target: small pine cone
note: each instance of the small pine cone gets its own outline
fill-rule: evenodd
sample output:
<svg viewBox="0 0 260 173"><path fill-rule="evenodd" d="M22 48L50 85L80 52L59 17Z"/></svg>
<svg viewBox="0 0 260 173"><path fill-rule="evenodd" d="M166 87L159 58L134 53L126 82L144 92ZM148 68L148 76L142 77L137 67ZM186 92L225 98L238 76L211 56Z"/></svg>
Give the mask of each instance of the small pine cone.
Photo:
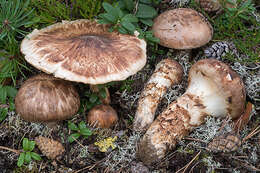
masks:
<svg viewBox="0 0 260 173"><path fill-rule="evenodd" d="M208 145L207 149L210 151L215 152L229 152L236 151L241 145L241 139L236 135L232 133L229 133L225 134L218 136L211 141Z"/></svg>
<svg viewBox="0 0 260 173"><path fill-rule="evenodd" d="M221 7L221 5L218 0L196 0L194 1L198 2L203 9L208 12L211 12L219 10Z"/></svg>
<svg viewBox="0 0 260 173"><path fill-rule="evenodd" d="M57 158L56 157L62 154L65 150L62 144L59 142L52 139L40 136L38 137L36 137L35 140L36 144L43 154L48 158L53 160Z"/></svg>
<svg viewBox="0 0 260 173"><path fill-rule="evenodd" d="M222 41L221 42L217 42L212 45L204 50L204 53L207 58L214 58L219 59L224 56L228 53L235 54L237 57L238 55L237 50L235 46L232 42Z"/></svg>

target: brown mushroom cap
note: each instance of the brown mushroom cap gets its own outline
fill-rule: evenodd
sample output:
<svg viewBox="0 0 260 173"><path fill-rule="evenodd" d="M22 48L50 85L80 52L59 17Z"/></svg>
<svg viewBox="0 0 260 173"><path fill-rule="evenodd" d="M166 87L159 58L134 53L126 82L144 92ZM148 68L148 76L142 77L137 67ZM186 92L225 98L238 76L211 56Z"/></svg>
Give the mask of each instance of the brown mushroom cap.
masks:
<svg viewBox="0 0 260 173"><path fill-rule="evenodd" d="M246 99L245 88L242 80L238 74L232 70L229 66L222 62L212 58L213 59L204 59L199 61L192 66L189 73L189 80L188 78L189 85L195 85L200 82L201 75L205 79L207 79L212 84L210 89L213 88L217 88L218 93L215 93L215 95L223 96L222 97L224 101L223 105L226 105L223 109L227 111L220 115L211 110L211 115L216 116L222 116L229 115L233 119L237 118L244 112L245 108L245 103ZM210 97L205 99L209 100L204 102L205 106L210 108L214 110L214 104L210 105L211 99L213 100L215 99Z"/></svg>
<svg viewBox="0 0 260 173"><path fill-rule="evenodd" d="M87 121L90 126L104 128L109 128L114 125L118 121L118 117L116 112L111 106L107 105L96 105L96 106L92 108L89 112L87 116Z"/></svg>
<svg viewBox="0 0 260 173"><path fill-rule="evenodd" d="M15 100L15 105L17 113L24 119L28 121L37 122L46 122L62 120L69 118L77 112L80 106L80 101L79 96L76 90L70 82L55 78L49 75L45 74L41 74L30 78L22 85L17 94Z"/></svg>
<svg viewBox="0 0 260 173"><path fill-rule="evenodd" d="M160 45L171 48L178 49L190 49L200 47L204 45L210 41L213 35L213 30L210 24L202 14L192 9L184 8L177 8L179 9L170 10L163 13L158 16L154 21L153 27L152 29L154 33L155 37L160 38Z"/></svg>
<svg viewBox="0 0 260 173"><path fill-rule="evenodd" d="M113 81L123 80L139 71L146 64L146 45L145 41L140 39L136 36L121 34L117 32L108 32L109 25L99 24L97 22L83 19L79 20L73 21L65 21L50 26L40 30L35 30L24 38L21 44L21 52L25 55L25 59L35 67L47 73L53 73L55 77L63 78L67 80L81 82L91 84L101 84Z"/></svg>

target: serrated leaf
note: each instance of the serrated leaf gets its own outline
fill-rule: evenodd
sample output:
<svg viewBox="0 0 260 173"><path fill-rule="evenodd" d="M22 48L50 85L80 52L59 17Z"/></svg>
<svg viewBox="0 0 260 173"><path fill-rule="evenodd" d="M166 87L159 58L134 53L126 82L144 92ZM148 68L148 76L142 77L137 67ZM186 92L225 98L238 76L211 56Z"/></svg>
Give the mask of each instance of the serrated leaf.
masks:
<svg viewBox="0 0 260 173"><path fill-rule="evenodd" d="M77 140L80 136L80 134L78 133L75 133L71 134L68 138L68 140L71 144L74 140L75 141L76 138Z"/></svg>
<svg viewBox="0 0 260 173"><path fill-rule="evenodd" d="M150 19L140 19L141 22L146 25L151 27L153 25L153 21Z"/></svg>
<svg viewBox="0 0 260 173"><path fill-rule="evenodd" d="M132 23L124 21L120 22L120 24L127 30L133 33L135 31L135 27Z"/></svg>
<svg viewBox="0 0 260 173"><path fill-rule="evenodd" d="M138 7L137 14L136 12L136 17L141 18L149 18L151 19L155 17L156 15L157 17L157 12L153 7L143 4L139 4Z"/></svg>
<svg viewBox="0 0 260 173"><path fill-rule="evenodd" d="M26 152L25 157L25 159L24 159L26 163L32 162L31 161L31 152Z"/></svg>
<svg viewBox="0 0 260 173"><path fill-rule="evenodd" d="M83 136L88 136L92 135L92 131L90 129L86 128L85 129L81 129L80 132Z"/></svg>
<svg viewBox="0 0 260 173"><path fill-rule="evenodd" d="M42 159L41 158L40 155L34 152L31 152L31 156L33 159L38 161Z"/></svg>
<svg viewBox="0 0 260 173"><path fill-rule="evenodd" d="M121 26L118 27L118 32L122 34L128 34L128 31L124 28Z"/></svg>
<svg viewBox="0 0 260 173"><path fill-rule="evenodd" d="M35 142L33 141L29 141L29 150L27 151L32 151L33 150L35 146Z"/></svg>
<svg viewBox="0 0 260 173"><path fill-rule="evenodd" d="M121 19L121 21L132 22L136 22L134 23L138 22L138 18L136 17L132 14L127 14Z"/></svg>
<svg viewBox="0 0 260 173"><path fill-rule="evenodd" d="M76 124L73 123L69 121L68 124L68 128L74 131L80 130L79 129Z"/></svg>
<svg viewBox="0 0 260 173"><path fill-rule="evenodd" d="M127 10L130 10L128 11L132 12L134 8L134 1L132 0L124 0L124 2L126 6L125 6Z"/></svg>
<svg viewBox="0 0 260 173"><path fill-rule="evenodd" d="M23 138L23 142L22 143L24 152L25 151L29 151L30 146L29 148L29 142L28 138Z"/></svg>
<svg viewBox="0 0 260 173"><path fill-rule="evenodd" d="M20 154L17 162L17 166L20 167L23 165L25 158L25 153L24 152Z"/></svg>
<svg viewBox="0 0 260 173"><path fill-rule="evenodd" d="M86 125L84 121L81 121L79 124L79 129L81 130L86 128Z"/></svg>

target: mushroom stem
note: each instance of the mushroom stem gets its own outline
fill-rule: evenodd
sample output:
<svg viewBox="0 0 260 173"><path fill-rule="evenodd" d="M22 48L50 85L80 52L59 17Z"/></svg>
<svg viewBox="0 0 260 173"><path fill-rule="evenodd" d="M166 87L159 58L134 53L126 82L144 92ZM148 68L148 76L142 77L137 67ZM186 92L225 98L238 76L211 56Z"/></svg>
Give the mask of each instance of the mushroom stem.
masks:
<svg viewBox="0 0 260 173"><path fill-rule="evenodd" d="M178 62L171 59L165 59L158 63L154 72L146 84L139 100L134 122L134 130L139 131L143 131L147 129L153 121L154 119L155 112L157 108L159 103L166 92L168 88L170 88L172 85L177 84L181 81L183 73L183 71L182 67Z"/></svg>
<svg viewBox="0 0 260 173"><path fill-rule="evenodd" d="M220 117L229 116L234 119L241 115L244 111L245 95L245 89L242 81L236 73L231 70L228 66L221 62L213 59L207 59L199 61L193 65L189 73L189 84L185 93L175 101L168 106L157 118L151 125L138 145L137 155L145 164L150 165L155 162L156 162L164 157L168 149L173 149L178 141L186 135L194 128L202 124L206 116L211 115L215 117Z"/></svg>

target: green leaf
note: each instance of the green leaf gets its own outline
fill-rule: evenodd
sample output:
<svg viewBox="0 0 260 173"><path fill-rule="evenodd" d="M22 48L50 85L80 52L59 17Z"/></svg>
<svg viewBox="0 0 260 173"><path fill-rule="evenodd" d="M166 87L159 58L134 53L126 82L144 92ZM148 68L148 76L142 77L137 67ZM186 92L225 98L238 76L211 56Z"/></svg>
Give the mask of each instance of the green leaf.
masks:
<svg viewBox="0 0 260 173"><path fill-rule="evenodd" d="M134 7L134 1L132 0L124 0L125 6L126 4L126 9L130 11L131 13L133 11Z"/></svg>
<svg viewBox="0 0 260 173"><path fill-rule="evenodd" d="M24 152L25 151L29 151L30 146L29 148L29 142L28 138L24 138L23 141L23 145L22 143L23 147Z"/></svg>
<svg viewBox="0 0 260 173"><path fill-rule="evenodd" d="M98 96L96 94L92 93L89 99L89 100L91 103L95 103L98 99Z"/></svg>
<svg viewBox="0 0 260 173"><path fill-rule="evenodd" d="M118 28L118 32L124 34L128 34L128 32L124 27L120 26Z"/></svg>
<svg viewBox="0 0 260 173"><path fill-rule="evenodd" d="M99 19L97 22L100 24L111 24L111 22L105 19Z"/></svg>
<svg viewBox="0 0 260 173"><path fill-rule="evenodd" d="M115 20L117 20L119 16L118 17L118 12L116 8L113 7L113 6L106 2L103 2L102 5L106 12L113 16L115 16L113 17L117 19Z"/></svg>
<svg viewBox="0 0 260 173"><path fill-rule="evenodd" d="M17 162L17 166L20 167L23 165L25 158L25 153L24 152L20 154Z"/></svg>
<svg viewBox="0 0 260 173"><path fill-rule="evenodd" d="M124 21L120 22L120 23L124 28L133 33L136 29L135 28L135 27L132 23Z"/></svg>
<svg viewBox="0 0 260 173"><path fill-rule="evenodd" d="M25 162L27 163L31 162L31 152L26 152L25 157Z"/></svg>
<svg viewBox="0 0 260 173"><path fill-rule="evenodd" d="M79 129L76 124L73 123L69 121L68 124L68 128L71 130L75 131L79 130Z"/></svg>
<svg viewBox="0 0 260 173"><path fill-rule="evenodd" d="M107 95L106 92L105 88L101 88L99 92L99 93L102 98L106 98Z"/></svg>
<svg viewBox="0 0 260 173"><path fill-rule="evenodd" d="M33 159L38 161L42 159L41 158L40 155L34 152L31 152L31 156Z"/></svg>
<svg viewBox="0 0 260 173"><path fill-rule="evenodd" d="M85 129L81 129L80 132L83 136L91 136L92 135L92 131L90 129L86 128Z"/></svg>
<svg viewBox="0 0 260 173"><path fill-rule="evenodd" d="M153 25L153 21L150 19L140 19L141 22L146 25L151 27Z"/></svg>
<svg viewBox="0 0 260 173"><path fill-rule="evenodd" d="M147 5L152 4L152 0L140 0L139 3L140 3L149 4Z"/></svg>
<svg viewBox="0 0 260 173"><path fill-rule="evenodd" d="M109 13L104 13L106 14L103 14L104 19L111 22L115 24L117 23L118 17L115 16Z"/></svg>
<svg viewBox="0 0 260 173"><path fill-rule="evenodd" d="M10 97L14 98L15 97L17 93L17 89L13 87L9 86L7 86L6 89L7 95Z"/></svg>
<svg viewBox="0 0 260 173"><path fill-rule="evenodd" d="M141 18L151 18L151 19L155 17L156 15L157 17L157 12L153 7L143 4L139 4L138 9L136 15L136 17Z"/></svg>
<svg viewBox="0 0 260 173"><path fill-rule="evenodd" d="M136 17L132 14L126 14L121 20L121 21L132 22L138 22L138 18Z"/></svg>
<svg viewBox="0 0 260 173"><path fill-rule="evenodd" d="M6 117L8 112L8 108L0 108L0 122L4 120Z"/></svg>
<svg viewBox="0 0 260 173"><path fill-rule="evenodd" d="M81 121L79 124L79 129L81 130L86 128L86 125L84 121Z"/></svg>
<svg viewBox="0 0 260 173"><path fill-rule="evenodd" d="M29 151L32 151L33 150L35 146L35 142L33 141L29 141Z"/></svg>
<svg viewBox="0 0 260 173"><path fill-rule="evenodd" d="M154 37L145 37L147 40L155 43L159 43L160 41L158 38Z"/></svg>
<svg viewBox="0 0 260 173"><path fill-rule="evenodd" d="M80 136L80 134L78 133L75 133L71 134L68 138L68 140L71 144L74 140L75 141L76 138L77 140Z"/></svg>
<svg viewBox="0 0 260 173"><path fill-rule="evenodd" d="M0 87L0 103L6 104L4 103L6 103L7 95L6 87Z"/></svg>

